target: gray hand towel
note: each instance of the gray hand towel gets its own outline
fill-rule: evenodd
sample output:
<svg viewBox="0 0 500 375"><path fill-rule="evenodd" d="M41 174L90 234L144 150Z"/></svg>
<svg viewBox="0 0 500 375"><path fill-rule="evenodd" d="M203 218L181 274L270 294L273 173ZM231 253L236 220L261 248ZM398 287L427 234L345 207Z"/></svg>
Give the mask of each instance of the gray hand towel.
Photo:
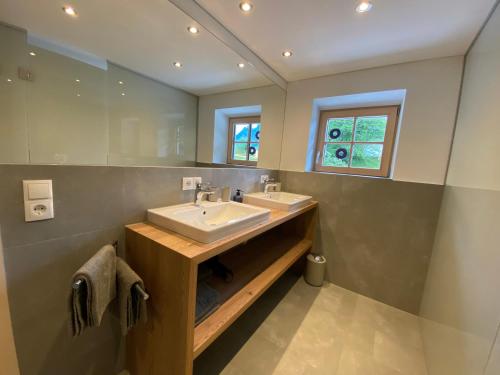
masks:
<svg viewBox="0 0 500 375"><path fill-rule="evenodd" d="M87 327L99 326L103 315L108 305L116 296L116 253L113 245L107 245L102 248L73 275L73 283L81 279L80 287L76 289L72 289L71 308L71 319L73 335L78 336Z"/></svg>
<svg viewBox="0 0 500 375"><path fill-rule="evenodd" d="M144 284L142 280L128 265L128 264L119 257L117 257L116 267L117 277L120 321L122 334L125 336L131 328L135 326L139 321L146 322L147 318L147 310L146 303L135 286L138 285L144 290Z"/></svg>

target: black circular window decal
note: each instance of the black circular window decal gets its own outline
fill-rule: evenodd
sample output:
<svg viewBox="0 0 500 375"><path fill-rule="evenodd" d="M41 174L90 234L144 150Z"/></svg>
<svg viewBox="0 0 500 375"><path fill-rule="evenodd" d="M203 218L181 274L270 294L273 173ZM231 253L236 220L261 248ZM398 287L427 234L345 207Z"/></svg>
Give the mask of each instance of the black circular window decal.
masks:
<svg viewBox="0 0 500 375"><path fill-rule="evenodd" d="M340 137L341 133L340 129L336 128L330 130L329 135L331 139L336 139Z"/></svg>
<svg viewBox="0 0 500 375"><path fill-rule="evenodd" d="M260 131L257 131L255 135L256 139L260 139Z"/></svg>
<svg viewBox="0 0 500 375"><path fill-rule="evenodd" d="M255 155L256 151L257 151L255 147L251 146L249 149L249 154L251 155Z"/></svg>
<svg viewBox="0 0 500 375"><path fill-rule="evenodd" d="M336 150L335 154L338 159L344 159L347 155L347 150L344 148L338 148L340 149Z"/></svg>

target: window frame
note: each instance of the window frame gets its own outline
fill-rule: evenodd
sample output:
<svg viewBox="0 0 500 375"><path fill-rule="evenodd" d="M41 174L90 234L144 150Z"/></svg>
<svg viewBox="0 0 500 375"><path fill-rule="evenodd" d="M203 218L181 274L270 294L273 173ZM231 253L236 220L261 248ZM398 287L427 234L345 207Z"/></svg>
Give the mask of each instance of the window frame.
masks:
<svg viewBox="0 0 500 375"><path fill-rule="evenodd" d="M327 110L320 111L320 119L318 129L316 147L316 157L314 167L316 171L323 172L381 177L389 177L390 170L399 117L400 105L392 105L390 106L367 107L343 109ZM353 144L383 144L383 147L380 170L361 168L343 167L323 166L322 164L325 144L330 143L343 143L351 145L350 162L352 161L353 149ZM354 139L356 127L357 117L370 116L379 116L382 115L388 115L386 130L383 142L355 142ZM349 142L329 142L325 141L326 135L327 120L331 118L344 118L347 117L354 117L353 132L353 139Z"/></svg>
<svg viewBox="0 0 500 375"><path fill-rule="evenodd" d="M260 150L260 138L258 142L251 142L251 123L259 123L262 130L261 115L252 115L254 116L234 117L229 118L228 125L228 136L227 159L227 164L250 166L257 166L258 161L242 160L237 160L233 159L233 151L235 143L246 143L249 148L251 143L259 143L259 152ZM240 124L242 123L246 123L250 124L249 134L247 142L234 142L235 124ZM247 159L249 156L247 152Z"/></svg>

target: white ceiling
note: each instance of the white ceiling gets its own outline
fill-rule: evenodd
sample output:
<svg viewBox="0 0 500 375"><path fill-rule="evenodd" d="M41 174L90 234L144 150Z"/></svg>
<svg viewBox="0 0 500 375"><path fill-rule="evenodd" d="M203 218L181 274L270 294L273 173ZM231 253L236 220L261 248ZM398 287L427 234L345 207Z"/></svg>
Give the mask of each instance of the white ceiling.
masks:
<svg viewBox="0 0 500 375"><path fill-rule="evenodd" d="M189 34L186 28L194 22L167 0L70 0L78 13L78 18L72 18L64 14L61 8L64 3L58 0L0 0L0 21L26 29L29 33L56 43L72 47L108 60L155 79L198 95L266 85L271 83L252 67L247 65L246 69L238 69L237 64L241 58L204 29L196 36ZM181 60L184 65L182 70L175 69L171 63Z"/></svg>
<svg viewBox="0 0 500 375"><path fill-rule="evenodd" d="M371 12L363 14L355 13L356 0L252 0L255 9L249 14L243 14L238 8L239 0L195 0L222 23L244 43L288 81L397 63L464 54L492 8L496 0L372 0L374 6ZM281 56L283 49L293 49L293 57L286 59Z"/></svg>
<svg viewBox="0 0 500 375"><path fill-rule="evenodd" d="M354 11L357 0L252 0L255 9L247 16L238 9L239 0L195 0L278 73L288 81L403 62L464 54L493 6L496 0L372 0L374 7L370 13L359 14ZM186 31L187 26L193 24L193 20L167 0L70 0L80 15L76 18L67 17L61 10L62 3L57 0L0 0L0 21L26 29L30 34L101 57L158 80L198 95L266 85L271 82L249 65L241 71L236 65L242 58L204 29L194 37ZM284 49L293 49L294 55L287 60L280 55ZM183 70L173 69L172 61L183 61Z"/></svg>

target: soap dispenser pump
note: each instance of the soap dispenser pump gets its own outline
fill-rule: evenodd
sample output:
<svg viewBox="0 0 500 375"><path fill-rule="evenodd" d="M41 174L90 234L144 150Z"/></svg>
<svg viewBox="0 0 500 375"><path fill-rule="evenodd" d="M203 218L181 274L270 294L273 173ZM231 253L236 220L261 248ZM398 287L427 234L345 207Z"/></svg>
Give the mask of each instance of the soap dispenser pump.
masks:
<svg viewBox="0 0 500 375"><path fill-rule="evenodd" d="M244 192L240 189L237 189L235 195L233 197L233 201L241 203L243 202L243 197L242 192Z"/></svg>

